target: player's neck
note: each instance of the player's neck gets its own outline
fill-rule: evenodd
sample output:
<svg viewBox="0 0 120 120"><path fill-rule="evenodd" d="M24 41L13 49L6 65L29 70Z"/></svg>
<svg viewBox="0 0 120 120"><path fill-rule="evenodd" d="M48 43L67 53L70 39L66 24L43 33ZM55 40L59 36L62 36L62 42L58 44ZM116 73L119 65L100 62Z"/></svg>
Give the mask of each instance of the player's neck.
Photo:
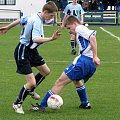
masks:
<svg viewBox="0 0 120 120"><path fill-rule="evenodd" d="M77 3L78 2L73 2L73 5L76 5Z"/></svg>

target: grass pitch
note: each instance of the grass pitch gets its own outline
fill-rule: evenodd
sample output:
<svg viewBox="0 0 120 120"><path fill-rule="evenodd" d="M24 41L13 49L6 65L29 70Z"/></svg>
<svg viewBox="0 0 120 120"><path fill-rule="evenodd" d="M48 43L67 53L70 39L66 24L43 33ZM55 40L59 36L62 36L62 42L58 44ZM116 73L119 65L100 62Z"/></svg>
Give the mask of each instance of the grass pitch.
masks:
<svg viewBox="0 0 120 120"><path fill-rule="evenodd" d="M64 103L63 107L59 110L55 110L47 109L46 113L40 113L36 112L32 113L28 111L31 107L31 103L41 102L39 101L34 101L31 97L27 97L23 105L23 108L26 114L21 115L14 112L12 108L12 104L15 100L17 95L18 95L19 91L25 82L24 76L16 74L16 67L13 55L14 49L18 43L19 39L20 28L21 27L17 26L4 35L0 36L0 120L119 120L120 116L120 86L120 41L101 30L99 26L90 26L89 28L97 30L98 54L101 60L101 64L98 68L95 74L86 84L87 94L92 105L92 110L87 110L77 109L80 103L74 85L70 84L63 89L60 95L63 97ZM62 32L62 36L57 40L49 43L45 43L38 48L39 52L43 57L50 68L51 69L51 73L42 83L36 90L41 96L42 99L46 93L52 86L56 80L60 75L64 69L68 66L75 57L70 54L71 50L70 44L69 35L65 28ZM119 27L115 26L114 27L110 26L102 27L120 38L119 31ZM52 32L60 27L45 27L45 36L51 36ZM35 75L38 71L34 68L33 68Z"/></svg>

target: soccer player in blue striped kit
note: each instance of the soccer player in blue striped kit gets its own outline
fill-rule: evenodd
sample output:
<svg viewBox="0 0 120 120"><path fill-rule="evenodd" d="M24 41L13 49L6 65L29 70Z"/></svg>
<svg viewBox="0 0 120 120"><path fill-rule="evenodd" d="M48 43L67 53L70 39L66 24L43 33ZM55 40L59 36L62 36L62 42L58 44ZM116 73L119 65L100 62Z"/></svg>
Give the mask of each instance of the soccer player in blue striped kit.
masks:
<svg viewBox="0 0 120 120"><path fill-rule="evenodd" d="M76 90L80 99L81 103L79 107L79 108L86 109L91 109L91 105L86 94L86 90L84 85L81 80L83 79L85 84L89 79L91 77L92 77L96 70L96 66L99 65L100 65L100 60L97 55L97 47L96 36L96 32L97 31L88 29L86 26L82 25L78 19L74 16L68 16L66 19L65 23L64 23L69 32L75 35L76 35L76 39L79 47L79 51L78 55L70 65L66 68L58 79L55 83L51 90L49 90L38 106L33 106L33 108L29 110L34 111L36 111L45 112L45 108L49 105L47 105L47 101L50 96L54 94L60 94L61 91L64 86L72 82L73 82L76 88Z"/></svg>
<svg viewBox="0 0 120 120"><path fill-rule="evenodd" d="M34 90L45 78L50 72L50 70L49 68L42 57L43 56L40 56L37 50L37 47L43 43L52 41L57 39L60 35L61 34L59 30L55 31L51 37L44 37L43 25L43 21L52 19L55 16L58 9L54 2L52 2L50 1L44 5L41 13L33 14L32 16L28 17L24 17L15 21L7 26L0 29L0 32L1 34L6 32L13 27L20 23L22 26L23 24L23 29L20 36L20 41L15 50L14 55L17 67L17 73L25 75L27 83L22 87L16 100L13 104L13 107L16 113L24 114L24 112L22 106L23 102L27 96L27 95L31 95L34 99L39 99L40 97ZM39 71L39 72L35 77L32 71L32 67L36 67Z"/></svg>

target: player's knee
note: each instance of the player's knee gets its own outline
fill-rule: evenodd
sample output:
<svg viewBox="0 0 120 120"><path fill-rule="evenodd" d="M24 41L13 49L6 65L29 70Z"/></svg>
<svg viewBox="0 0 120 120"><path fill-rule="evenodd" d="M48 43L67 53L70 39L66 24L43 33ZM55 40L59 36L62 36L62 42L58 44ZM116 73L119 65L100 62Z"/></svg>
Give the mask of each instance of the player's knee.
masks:
<svg viewBox="0 0 120 120"><path fill-rule="evenodd" d="M36 80L33 73L32 73L28 75L26 75L27 85L30 87L32 87L36 85Z"/></svg>
<svg viewBox="0 0 120 120"><path fill-rule="evenodd" d="M31 80L30 85L32 89L35 85L36 87L36 81L32 81Z"/></svg>
<svg viewBox="0 0 120 120"><path fill-rule="evenodd" d="M79 81L74 81L75 86L78 87L82 86L83 84L81 80Z"/></svg>
<svg viewBox="0 0 120 120"><path fill-rule="evenodd" d="M36 81L29 81L29 83L28 81L26 85L25 85L27 89L32 89L35 85L36 87Z"/></svg>
<svg viewBox="0 0 120 120"><path fill-rule="evenodd" d="M59 84L59 80L57 80L54 85L57 86Z"/></svg>
<svg viewBox="0 0 120 120"><path fill-rule="evenodd" d="M48 76L50 73L50 69L48 69L44 72L44 76Z"/></svg>

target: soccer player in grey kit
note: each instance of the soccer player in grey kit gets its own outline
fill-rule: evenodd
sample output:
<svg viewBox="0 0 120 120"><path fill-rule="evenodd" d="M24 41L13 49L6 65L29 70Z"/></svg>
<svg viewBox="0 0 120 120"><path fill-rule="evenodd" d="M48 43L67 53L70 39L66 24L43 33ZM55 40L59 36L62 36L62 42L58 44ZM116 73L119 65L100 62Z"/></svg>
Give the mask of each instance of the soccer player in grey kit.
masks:
<svg viewBox="0 0 120 120"><path fill-rule="evenodd" d="M50 72L50 70L49 68L42 57L43 56L40 56L37 50L37 47L43 43L48 42L55 40L59 37L61 33L59 30L55 31L51 37L44 37L43 25L43 21L46 21L51 19L55 16L58 9L54 2L52 2L50 1L43 6L42 11L41 13L34 14L29 17L24 17L15 21L7 26L1 28L0 31L1 34L6 32L11 28L20 23L22 26L23 24L23 29L20 36L20 41L15 50L14 55L17 67L17 73L25 75L25 76L27 83L23 85L16 100L13 104L13 108L17 113L24 114L23 107L22 109L22 104L25 99L28 96L26 95L30 95L35 99L39 99L40 97L34 90L43 80ZM39 72L35 77L32 71L32 67L36 67L39 71Z"/></svg>

